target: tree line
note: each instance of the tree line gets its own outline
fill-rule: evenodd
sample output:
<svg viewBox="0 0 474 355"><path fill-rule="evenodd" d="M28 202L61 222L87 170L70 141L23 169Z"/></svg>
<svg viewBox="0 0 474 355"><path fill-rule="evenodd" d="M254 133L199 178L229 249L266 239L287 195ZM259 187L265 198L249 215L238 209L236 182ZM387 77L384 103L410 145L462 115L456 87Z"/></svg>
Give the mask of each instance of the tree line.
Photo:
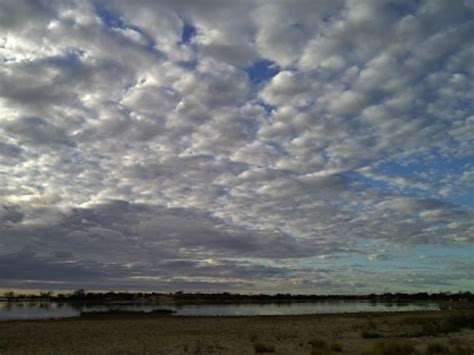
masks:
<svg viewBox="0 0 474 355"><path fill-rule="evenodd" d="M116 302L127 303L151 302L172 303L196 303L239 302L282 302L305 301L335 301L339 300L344 301L357 300L398 302L415 301L474 301L474 294L468 291L465 292L461 291L456 293L448 292L429 293L425 292L413 293L391 293L359 295L322 295L312 294L296 295L288 293L280 293L271 295L267 294L245 294L225 292L220 293L184 292L180 291L172 293L146 292L116 292L112 291L104 292L88 292L83 289L79 289L69 293L56 293L52 291L47 291L36 294L27 294L11 291L5 292L1 300L9 302L16 301L36 301L69 302L110 303Z"/></svg>

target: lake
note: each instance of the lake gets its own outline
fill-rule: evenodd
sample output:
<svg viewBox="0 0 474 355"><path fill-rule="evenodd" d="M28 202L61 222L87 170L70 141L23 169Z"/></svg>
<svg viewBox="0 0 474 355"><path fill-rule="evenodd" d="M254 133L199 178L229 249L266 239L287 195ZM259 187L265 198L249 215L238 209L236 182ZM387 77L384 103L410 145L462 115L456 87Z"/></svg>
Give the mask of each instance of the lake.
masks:
<svg viewBox="0 0 474 355"><path fill-rule="evenodd" d="M412 311L439 310L439 305L435 303L422 302L412 303L395 303L360 301L313 301L311 302L270 303L216 304L180 305L144 305L140 304L134 305L89 305L69 303L42 302L0 302L0 320L39 319L78 317L81 312L117 310L140 311L148 312L158 308L173 309L176 315L189 316L242 316L265 315L293 315L316 314L373 312L389 312Z"/></svg>

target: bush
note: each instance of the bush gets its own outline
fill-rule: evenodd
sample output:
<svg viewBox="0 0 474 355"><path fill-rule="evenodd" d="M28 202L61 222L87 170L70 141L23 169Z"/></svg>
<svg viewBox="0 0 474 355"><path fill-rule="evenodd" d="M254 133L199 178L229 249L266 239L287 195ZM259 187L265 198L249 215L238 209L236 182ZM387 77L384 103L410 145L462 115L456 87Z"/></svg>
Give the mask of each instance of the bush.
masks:
<svg viewBox="0 0 474 355"><path fill-rule="evenodd" d="M446 345L439 343L433 343L429 344L425 353L427 355L444 353L448 353L449 351L449 347Z"/></svg>
<svg viewBox="0 0 474 355"><path fill-rule="evenodd" d="M326 341L322 339L318 338L313 338L309 343L312 347L311 354L314 355L324 355L331 354L330 348Z"/></svg>
<svg viewBox="0 0 474 355"><path fill-rule="evenodd" d="M467 346L461 346L459 345L451 346L440 343L433 343L428 345L424 353L422 354L427 355L433 355L437 354L450 355L471 355L473 354L473 350L471 347Z"/></svg>
<svg viewBox="0 0 474 355"><path fill-rule="evenodd" d="M454 313L444 318L434 322L423 324L422 328L420 332L415 335L420 336L435 336L441 333L445 333L456 332L464 328L474 328L474 315L470 314L460 313Z"/></svg>
<svg viewBox="0 0 474 355"><path fill-rule="evenodd" d="M343 350L343 348L341 344L337 343L333 343L332 345L331 343L330 349L333 351L338 352L342 352Z"/></svg>
<svg viewBox="0 0 474 355"><path fill-rule="evenodd" d="M313 338L313 339L309 341L309 343L313 348L324 349L329 349L329 347L327 343L323 339L317 338Z"/></svg>
<svg viewBox="0 0 474 355"><path fill-rule="evenodd" d="M373 349L369 352L363 353L366 355L398 355L405 354L403 355L416 354L415 349L413 345L409 343L401 342L392 342L390 343L379 343L374 345Z"/></svg>
<svg viewBox="0 0 474 355"><path fill-rule="evenodd" d="M256 353L260 353L271 352L269 353L275 352L275 348L274 345L266 343L259 341L254 344L254 348Z"/></svg>
<svg viewBox="0 0 474 355"><path fill-rule="evenodd" d="M2 354L2 352L7 350L8 347L7 340L1 339L0 337L0 354Z"/></svg>
<svg viewBox="0 0 474 355"><path fill-rule="evenodd" d="M375 331L371 330L363 330L361 334L362 338L368 339L373 338L382 338L383 336L383 335Z"/></svg>
<svg viewBox="0 0 474 355"><path fill-rule="evenodd" d="M468 346L462 346L459 345L452 347L449 354L458 355L471 355L474 353L474 349L472 347Z"/></svg>

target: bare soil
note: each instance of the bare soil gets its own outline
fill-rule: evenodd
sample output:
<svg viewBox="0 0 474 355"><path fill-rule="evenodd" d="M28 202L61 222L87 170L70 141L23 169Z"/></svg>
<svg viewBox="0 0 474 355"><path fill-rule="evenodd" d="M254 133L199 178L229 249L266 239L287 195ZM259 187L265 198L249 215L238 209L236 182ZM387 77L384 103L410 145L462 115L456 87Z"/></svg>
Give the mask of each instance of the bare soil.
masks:
<svg viewBox="0 0 474 355"><path fill-rule="evenodd" d="M390 353L375 351L377 344L403 343L414 349L415 353L427 354L438 345L448 353L455 353L454 348L469 351L474 348L474 328L448 320L460 314L447 311L429 312L381 313L319 315L285 316L219 317L147 316L94 316L57 320L8 321L0 322L0 354L107 354L250 354L261 353L290 354L361 354Z"/></svg>

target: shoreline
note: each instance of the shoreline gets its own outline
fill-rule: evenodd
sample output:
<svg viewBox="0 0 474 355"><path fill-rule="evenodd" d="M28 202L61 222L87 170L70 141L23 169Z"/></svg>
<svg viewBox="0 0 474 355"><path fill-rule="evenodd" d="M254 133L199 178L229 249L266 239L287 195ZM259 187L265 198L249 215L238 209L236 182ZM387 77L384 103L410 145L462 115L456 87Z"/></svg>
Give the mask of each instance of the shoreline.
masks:
<svg viewBox="0 0 474 355"><path fill-rule="evenodd" d="M146 315L126 316L92 316L51 320L9 320L0 322L0 354L33 353L138 353L179 354L253 354L264 350L268 353L283 354L305 354L318 353L316 348L327 349L320 354L370 354L374 347L390 344L401 344L409 346L423 354L431 346L443 346L453 354L455 347L474 350L474 311L434 311L382 312L348 313L340 314L245 316L150 316Z"/></svg>
<svg viewBox="0 0 474 355"><path fill-rule="evenodd" d="M87 314L70 317L18 319L0 319L0 323L11 322L53 322L79 320L104 319L122 319L126 318L151 319L162 318L185 319L211 319L215 318L222 319L228 318L233 319L245 318L262 319L279 318L277 319L290 318L328 318L333 317L337 318L342 317L371 317L402 316L407 316L419 314L424 315L434 315L449 314L460 311L456 310L440 310L423 310L401 311L384 311L362 312L346 312L330 313L296 314L283 314L261 315L193 315L161 314L153 314L145 312L124 312L124 314L109 314L106 312L94 312L90 315Z"/></svg>
<svg viewBox="0 0 474 355"><path fill-rule="evenodd" d="M437 312L447 309L436 303L427 304L423 302L421 307L414 302L406 303L406 306L397 305L389 306L385 302L381 302L378 306L372 302L352 302L342 307L334 307L341 302L321 302L265 303L243 303L183 304L179 305L173 304L160 305L150 304L94 304L72 303L68 304L51 302L43 303L8 303L10 308L0 308L0 322L20 320L21 321L47 320L51 319L58 320L98 317L156 317L160 316L175 317L259 317L284 316L307 316L330 315L373 314L407 313L420 312ZM361 304L369 304L374 307L364 306L360 307ZM42 308L42 312L34 313ZM305 307L306 303L312 307ZM298 307L303 304L303 308Z"/></svg>

